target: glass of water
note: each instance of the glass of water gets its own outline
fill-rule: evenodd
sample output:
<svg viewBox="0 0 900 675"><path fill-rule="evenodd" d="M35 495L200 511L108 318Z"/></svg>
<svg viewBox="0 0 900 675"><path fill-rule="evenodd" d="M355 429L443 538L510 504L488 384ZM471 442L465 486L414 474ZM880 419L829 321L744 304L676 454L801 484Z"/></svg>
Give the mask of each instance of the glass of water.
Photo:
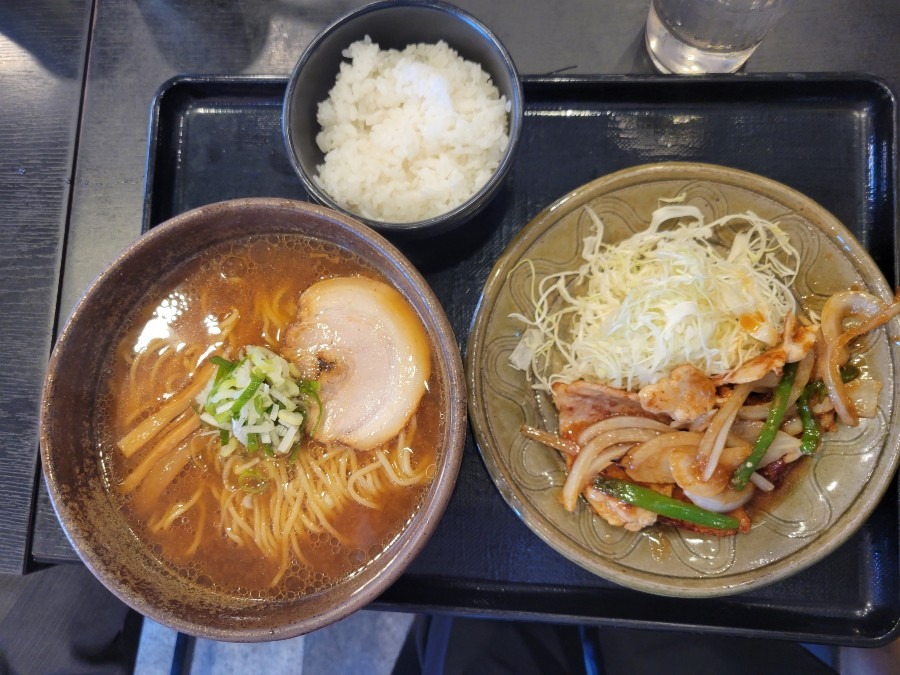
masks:
<svg viewBox="0 0 900 675"><path fill-rule="evenodd" d="M647 20L645 37L648 51L656 67L662 72L678 74L730 73L739 69L756 49L766 34L786 12L792 0L652 0Z"/></svg>

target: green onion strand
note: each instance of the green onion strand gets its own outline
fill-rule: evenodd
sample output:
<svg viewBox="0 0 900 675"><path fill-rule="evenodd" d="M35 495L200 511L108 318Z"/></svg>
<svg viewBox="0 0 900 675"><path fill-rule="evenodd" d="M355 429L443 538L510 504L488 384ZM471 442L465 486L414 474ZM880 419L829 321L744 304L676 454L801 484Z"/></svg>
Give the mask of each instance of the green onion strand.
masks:
<svg viewBox="0 0 900 675"><path fill-rule="evenodd" d="M254 469L249 469L241 474L238 479L238 485L241 490L248 494L255 495L262 494L267 488L268 484L264 476Z"/></svg>

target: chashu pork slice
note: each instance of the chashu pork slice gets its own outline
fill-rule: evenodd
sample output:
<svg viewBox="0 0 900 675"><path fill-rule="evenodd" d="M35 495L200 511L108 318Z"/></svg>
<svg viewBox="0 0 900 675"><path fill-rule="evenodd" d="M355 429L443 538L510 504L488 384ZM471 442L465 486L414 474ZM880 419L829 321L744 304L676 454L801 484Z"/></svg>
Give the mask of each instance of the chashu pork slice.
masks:
<svg viewBox="0 0 900 675"><path fill-rule="evenodd" d="M395 437L410 420L426 390L431 368L431 356L427 334L415 311L398 291L382 282L363 277L338 277L315 283L301 295L296 322L290 326L285 336L285 346L308 376L317 376L325 415L315 428L314 438L323 442L339 442L361 450L371 449Z"/></svg>

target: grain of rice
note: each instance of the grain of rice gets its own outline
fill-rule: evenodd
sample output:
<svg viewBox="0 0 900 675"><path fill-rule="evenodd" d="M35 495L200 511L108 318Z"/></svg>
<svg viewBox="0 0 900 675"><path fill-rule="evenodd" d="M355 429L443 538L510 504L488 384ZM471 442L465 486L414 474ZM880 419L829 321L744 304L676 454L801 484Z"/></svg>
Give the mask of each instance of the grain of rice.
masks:
<svg viewBox="0 0 900 675"><path fill-rule="evenodd" d="M403 50L382 50L367 36L342 52L346 58L327 99L319 103L317 119L322 129L315 140L326 156L316 178L318 185L345 208L364 217L385 222L415 222L446 213L461 205L488 182L501 160L509 142L507 123L510 105L479 64L464 59L446 43L410 45Z"/></svg>

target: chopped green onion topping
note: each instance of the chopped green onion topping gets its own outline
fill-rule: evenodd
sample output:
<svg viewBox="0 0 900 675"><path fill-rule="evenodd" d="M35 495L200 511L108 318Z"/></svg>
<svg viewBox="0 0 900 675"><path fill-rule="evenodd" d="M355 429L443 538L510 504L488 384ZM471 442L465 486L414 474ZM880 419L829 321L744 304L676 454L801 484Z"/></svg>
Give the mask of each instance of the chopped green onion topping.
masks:
<svg viewBox="0 0 900 675"><path fill-rule="evenodd" d="M238 481L239 488L245 493L254 495L261 494L266 490L268 483L264 476L254 469L248 469L239 476Z"/></svg>
<svg viewBox="0 0 900 675"><path fill-rule="evenodd" d="M323 415L323 407L317 382L302 380L296 367L266 347L250 346L243 350L240 360L232 361L215 355L209 360L218 367L208 386L198 398L201 420L206 424L219 430L222 456L227 456L241 447L247 455L261 450L266 457L285 457L293 460L305 436L315 433L316 427L307 433L306 427L311 405L317 407L316 428Z"/></svg>
<svg viewBox="0 0 900 675"><path fill-rule="evenodd" d="M237 362L232 362L218 355L214 355L210 357L210 362L220 368L220 373L217 375L226 376L228 372L236 366Z"/></svg>
<svg viewBox="0 0 900 675"><path fill-rule="evenodd" d="M222 422L239 415L243 407L251 400L258 389L265 379L265 375L260 373L254 373L248 386L245 388L234 402L228 411L228 415L224 417ZM221 414L219 417L222 418Z"/></svg>
<svg viewBox="0 0 900 675"><path fill-rule="evenodd" d="M317 406L318 412L314 428L310 431L310 435L314 435L317 430L324 415L324 407L319 394L320 385L318 381L309 380L300 382L300 393L311 399Z"/></svg>

